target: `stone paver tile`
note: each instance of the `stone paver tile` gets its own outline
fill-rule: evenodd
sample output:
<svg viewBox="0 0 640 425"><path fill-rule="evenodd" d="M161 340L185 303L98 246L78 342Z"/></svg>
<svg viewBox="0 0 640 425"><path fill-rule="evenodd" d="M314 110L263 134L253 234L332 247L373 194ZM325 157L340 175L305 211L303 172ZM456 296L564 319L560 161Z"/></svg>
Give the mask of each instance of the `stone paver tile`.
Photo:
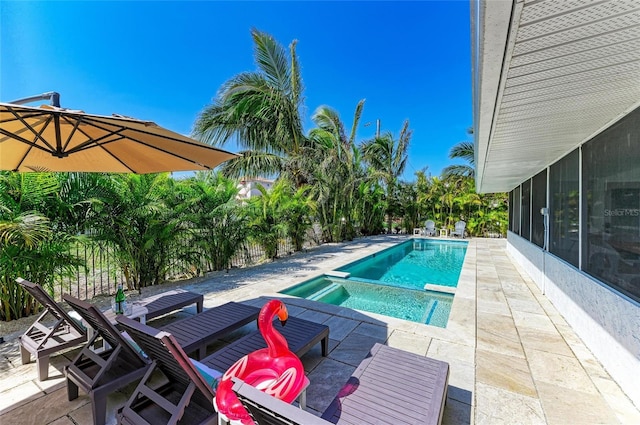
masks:
<svg viewBox="0 0 640 425"><path fill-rule="evenodd" d="M34 380L33 382L47 394L54 392L61 388L66 388L66 378L62 378L64 379L60 379L41 381Z"/></svg>
<svg viewBox="0 0 640 425"><path fill-rule="evenodd" d="M470 299L475 301L476 295L475 276L464 280L462 278L459 280L458 285L456 289L456 294L455 296L459 299Z"/></svg>
<svg viewBox="0 0 640 425"><path fill-rule="evenodd" d="M477 290L477 300L478 304L486 302L491 302L507 304L506 298L500 287L487 287L487 285L484 285L484 289L480 284Z"/></svg>
<svg viewBox="0 0 640 425"><path fill-rule="evenodd" d="M475 310L476 304L475 300L470 299L454 298L454 299L449 319L449 324L455 324L467 330L467 334L475 328L476 318L476 312Z"/></svg>
<svg viewBox="0 0 640 425"><path fill-rule="evenodd" d="M64 416L70 411L76 409L85 404L89 403L89 399L86 395L78 398L72 401L68 401L66 389L60 389L52 393L28 402L28 403L10 411L0 417L0 423L4 424L19 425L38 425L47 424ZM78 423L91 423L91 419L89 422L75 422Z"/></svg>
<svg viewBox="0 0 640 425"><path fill-rule="evenodd" d="M326 359L312 372L308 376L311 383L307 390L307 405L318 412L322 412L327 408L339 391L357 367L330 359Z"/></svg>
<svg viewBox="0 0 640 425"><path fill-rule="evenodd" d="M419 336L415 334L397 330L395 330L389 337L387 341L387 345L425 356L432 340L431 338Z"/></svg>
<svg viewBox="0 0 640 425"><path fill-rule="evenodd" d="M532 376L536 384L542 382L563 388L577 390L583 393L588 393L597 394L597 390L589 377L582 367L579 361L574 356L565 356L532 349L526 351Z"/></svg>
<svg viewBox="0 0 640 425"><path fill-rule="evenodd" d="M482 383L491 386L500 388L530 397L536 397L536 390L534 386L527 361L524 359L493 352L485 351L480 349L476 351L476 383Z"/></svg>
<svg viewBox="0 0 640 425"><path fill-rule="evenodd" d="M366 335L356 333L352 333L344 339L336 348L332 350L329 356L332 359L355 366L358 366L361 361L367 356L370 350L376 342L382 343L385 341L378 338Z"/></svg>
<svg viewBox="0 0 640 425"><path fill-rule="evenodd" d="M564 425L569 424L611 424L618 423L618 419L613 411L605 402L601 395L579 391L541 382L536 383L540 399L546 415L547 423L551 425L560 424Z"/></svg>
<svg viewBox="0 0 640 425"><path fill-rule="evenodd" d="M313 322L317 323L326 324L328 325L327 321L334 316L317 311L311 310L307 310L296 316L296 317Z"/></svg>
<svg viewBox="0 0 640 425"><path fill-rule="evenodd" d="M353 333L361 334L373 338L382 342L386 341L389 336L391 332L387 326L371 324L372 323L362 323L353 330Z"/></svg>
<svg viewBox="0 0 640 425"><path fill-rule="evenodd" d="M471 418L471 405L456 400L449 397L444 408L442 423L444 425L451 425L468 424L472 423Z"/></svg>
<svg viewBox="0 0 640 425"><path fill-rule="evenodd" d="M478 311L477 316L477 325L478 329L483 329L491 331L513 341L519 341L517 330L513 318L510 316L498 316L491 314L489 314Z"/></svg>
<svg viewBox="0 0 640 425"><path fill-rule="evenodd" d="M47 425L76 425L68 416L64 416L62 417L57 419L52 422L51 422Z"/></svg>
<svg viewBox="0 0 640 425"><path fill-rule="evenodd" d="M612 379L599 377L592 377L594 383L608 404L615 413L617 417L622 424L640 424L640 412Z"/></svg>
<svg viewBox="0 0 640 425"><path fill-rule="evenodd" d="M536 314L540 314L544 315L545 311L536 300L521 300L513 298L507 298L507 301L511 310L521 312L531 313Z"/></svg>
<svg viewBox="0 0 640 425"><path fill-rule="evenodd" d="M314 370L317 365L327 358L322 356L321 344L317 344L301 357L305 370L308 373ZM330 338L329 341L329 352L338 345L339 342Z"/></svg>
<svg viewBox="0 0 640 425"><path fill-rule="evenodd" d="M324 324L330 327L330 338L341 341L359 325L359 322L354 320L339 317L335 316L331 316Z"/></svg>
<svg viewBox="0 0 640 425"><path fill-rule="evenodd" d="M586 348L583 342L577 335L573 329L570 325L566 323L563 324L555 322L555 326L558 332L559 332L573 350L574 345L586 349ZM589 356L593 356L592 355L589 350Z"/></svg>
<svg viewBox="0 0 640 425"><path fill-rule="evenodd" d="M476 412L475 425L496 425L503 424L507 425L518 424L545 424L545 416L540 401L535 397L530 397L520 394L515 393L499 388L481 383L477 383L475 396L476 402Z"/></svg>
<svg viewBox="0 0 640 425"><path fill-rule="evenodd" d="M530 328L519 328L519 333L522 345L526 349L532 349L568 356L573 356L573 352L562 337L556 332L546 332L540 331Z"/></svg>
<svg viewBox="0 0 640 425"><path fill-rule="evenodd" d="M511 282L505 283L502 279L501 275L502 286L505 297L509 300L518 300L516 301L535 303L536 299L526 286L525 286L521 280L517 282Z"/></svg>
<svg viewBox="0 0 640 425"><path fill-rule="evenodd" d="M108 395L107 400L107 412L105 425L115 425L117 422L116 416L117 410L125 404L128 398L124 393L117 391ZM92 408L91 402L83 406L72 411L69 415L77 424L89 424L93 423Z"/></svg>
<svg viewBox="0 0 640 425"><path fill-rule="evenodd" d="M498 329L487 329L478 327L477 332L477 348L482 350L494 352L516 357L524 358L524 352L521 343L519 339L513 339L513 335L509 335L508 337Z"/></svg>
<svg viewBox="0 0 640 425"><path fill-rule="evenodd" d="M595 357L593 353L586 347L582 341L576 341L572 338L567 338L568 335L566 333L562 333L562 335L574 354L574 355L586 368L595 367L599 369L602 368L600 363Z"/></svg>
<svg viewBox="0 0 640 425"><path fill-rule="evenodd" d="M498 301L478 300L477 304L477 308L478 312L485 314L496 315L511 316L511 311L507 302Z"/></svg>
<svg viewBox="0 0 640 425"><path fill-rule="evenodd" d="M475 350L471 347L435 339L430 344L427 356L440 360L447 361L451 361L456 360L467 363L474 364L475 360Z"/></svg>
<svg viewBox="0 0 640 425"><path fill-rule="evenodd" d="M19 364L16 367L12 367L6 371L2 371L4 376L10 376L10 379L0 379L0 393L1 393L15 387L37 379L37 372L35 362L24 365ZM52 371L50 366L50 373Z"/></svg>
<svg viewBox="0 0 640 425"><path fill-rule="evenodd" d="M474 364L454 360L448 362L450 369L449 384L450 388L454 388L465 392L464 398L458 398L461 396L452 390L449 396L457 399L463 402L471 402L466 397L473 392L475 381L475 368Z"/></svg>
<svg viewBox="0 0 640 425"><path fill-rule="evenodd" d="M22 406L32 401L45 396L45 393L32 381L28 381L10 388L0 393L0 418L4 414L15 409L18 409ZM0 423L5 423L1 419ZM11 381L11 379L6 379L7 381Z"/></svg>
<svg viewBox="0 0 640 425"><path fill-rule="evenodd" d="M546 314L537 314L526 312L516 311L512 311L514 321L518 329L523 328L527 328L534 329L539 331L552 333L554 332L558 332L552 321L548 317Z"/></svg>

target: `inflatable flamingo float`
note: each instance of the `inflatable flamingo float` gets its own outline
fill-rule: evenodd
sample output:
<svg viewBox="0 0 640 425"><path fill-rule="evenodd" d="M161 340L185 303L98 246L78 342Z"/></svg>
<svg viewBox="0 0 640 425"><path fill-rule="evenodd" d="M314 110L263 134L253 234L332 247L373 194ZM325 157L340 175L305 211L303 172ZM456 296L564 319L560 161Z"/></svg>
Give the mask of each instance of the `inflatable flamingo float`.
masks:
<svg viewBox="0 0 640 425"><path fill-rule="evenodd" d="M271 300L263 306L258 317L258 327L268 347L255 351L241 358L228 369L222 377L216 391L214 405L219 414L225 419L233 424L249 425L254 423L249 414L238 399L232 389L232 378L236 377L270 395L289 403L293 402L308 384L301 361L294 353L289 350L286 339L273 327L273 319L277 316L284 327L288 316L287 308L281 300Z"/></svg>

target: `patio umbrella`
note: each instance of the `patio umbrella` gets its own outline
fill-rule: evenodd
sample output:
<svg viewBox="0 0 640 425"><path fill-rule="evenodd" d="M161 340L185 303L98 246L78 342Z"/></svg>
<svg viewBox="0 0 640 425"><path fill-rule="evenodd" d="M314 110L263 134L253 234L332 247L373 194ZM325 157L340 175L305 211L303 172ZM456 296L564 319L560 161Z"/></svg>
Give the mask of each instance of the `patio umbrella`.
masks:
<svg viewBox="0 0 640 425"><path fill-rule="evenodd" d="M0 103L0 169L16 171L81 172L114 172L143 174L170 171L210 170L221 163L238 155L216 148L163 128L152 122L138 120L118 115L104 116L86 114L82 111L72 110L46 105L31 107L8 103Z"/></svg>

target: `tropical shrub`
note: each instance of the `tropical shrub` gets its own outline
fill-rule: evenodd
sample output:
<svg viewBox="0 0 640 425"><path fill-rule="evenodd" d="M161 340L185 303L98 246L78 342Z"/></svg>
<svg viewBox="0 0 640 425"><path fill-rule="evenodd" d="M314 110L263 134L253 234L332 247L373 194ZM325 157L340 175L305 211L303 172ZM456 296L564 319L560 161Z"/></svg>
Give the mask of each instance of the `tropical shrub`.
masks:
<svg viewBox="0 0 640 425"><path fill-rule="evenodd" d="M190 262L196 269L195 274L200 274L202 270L201 263L205 263L205 271L229 269L232 259L241 249L247 240L248 236L248 219L247 209L236 201L238 190L234 181L223 177L220 173L208 172L198 172L194 178L181 181L179 186L181 194L178 204L173 207L181 212L180 217L189 223L189 244L195 251Z"/></svg>
<svg viewBox="0 0 640 425"><path fill-rule="evenodd" d="M52 294L56 277L74 274L82 264L71 252L71 245L77 241L76 237L53 225L50 220L36 210L48 211L47 205L56 205L59 201L57 196L58 182L55 175L48 173L31 173L21 174L9 172L0 172L0 320L10 320L29 315L38 310L39 306L14 280L19 277L38 283Z"/></svg>

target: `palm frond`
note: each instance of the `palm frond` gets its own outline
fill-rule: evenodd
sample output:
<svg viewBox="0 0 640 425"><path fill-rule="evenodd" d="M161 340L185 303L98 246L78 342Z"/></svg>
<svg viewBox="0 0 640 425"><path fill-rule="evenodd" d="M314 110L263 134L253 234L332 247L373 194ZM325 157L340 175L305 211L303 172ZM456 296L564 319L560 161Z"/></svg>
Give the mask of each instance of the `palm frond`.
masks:
<svg viewBox="0 0 640 425"><path fill-rule="evenodd" d="M451 165L444 168L442 173L443 178L460 177L473 177L475 172L474 168L468 165Z"/></svg>
<svg viewBox="0 0 640 425"><path fill-rule="evenodd" d="M228 161L223 164L221 172L225 176L229 178L239 178L245 176L255 177L258 176L273 176L277 175L283 171L285 163L284 159L280 156L268 153L256 151L242 151L240 157Z"/></svg>
<svg viewBox="0 0 640 425"><path fill-rule="evenodd" d="M291 79L286 52L282 46L270 35L254 28L252 31L252 36L255 45L254 50L254 54L257 65L271 85L286 93L291 93Z"/></svg>
<svg viewBox="0 0 640 425"><path fill-rule="evenodd" d="M354 117L351 130L351 133L349 137L348 142L351 146L355 144L356 133L357 129L363 110L364 104L367 99L363 99L358 102L355 110Z"/></svg>
<svg viewBox="0 0 640 425"><path fill-rule="evenodd" d="M464 141L457 144L451 148L449 155L449 159L462 159L468 162L473 167L475 163L474 151L475 152L474 146L473 142Z"/></svg>

